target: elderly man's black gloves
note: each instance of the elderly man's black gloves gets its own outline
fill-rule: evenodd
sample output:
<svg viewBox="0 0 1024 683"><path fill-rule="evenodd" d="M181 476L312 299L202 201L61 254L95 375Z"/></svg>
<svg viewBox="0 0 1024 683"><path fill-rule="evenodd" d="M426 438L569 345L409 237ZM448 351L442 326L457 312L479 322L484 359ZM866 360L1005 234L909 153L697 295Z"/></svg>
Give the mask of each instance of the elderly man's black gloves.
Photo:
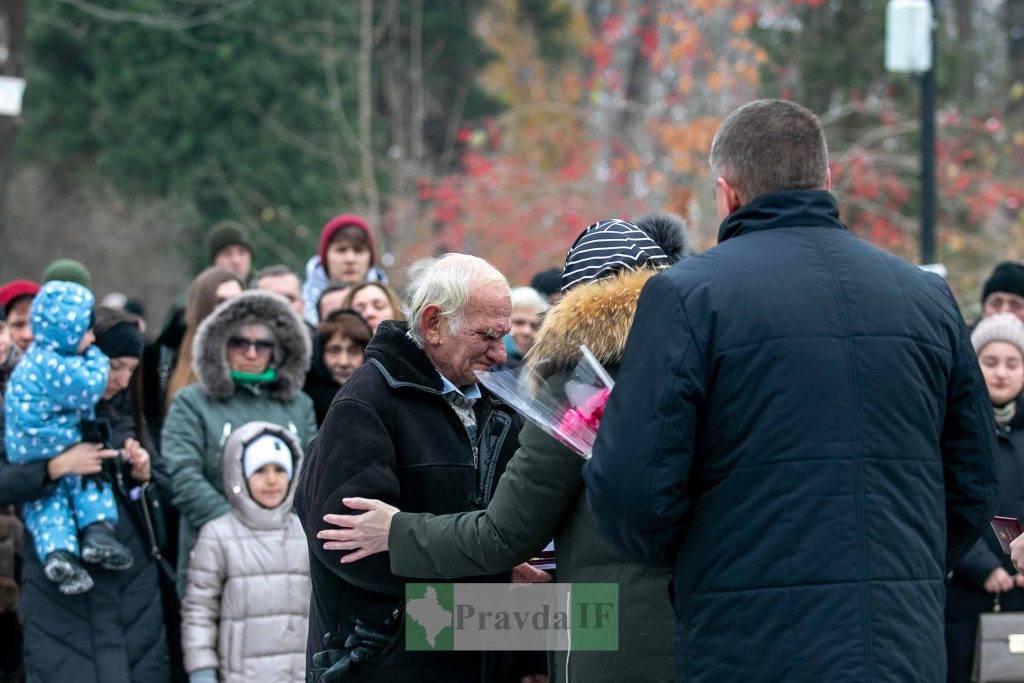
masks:
<svg viewBox="0 0 1024 683"><path fill-rule="evenodd" d="M397 610L379 626L373 626L357 619L352 633L342 640L342 634L334 633L327 633L324 638L324 650L314 654L312 658L312 670L309 678L315 683L342 683L346 674L381 653L393 640L398 624L399 609Z"/></svg>

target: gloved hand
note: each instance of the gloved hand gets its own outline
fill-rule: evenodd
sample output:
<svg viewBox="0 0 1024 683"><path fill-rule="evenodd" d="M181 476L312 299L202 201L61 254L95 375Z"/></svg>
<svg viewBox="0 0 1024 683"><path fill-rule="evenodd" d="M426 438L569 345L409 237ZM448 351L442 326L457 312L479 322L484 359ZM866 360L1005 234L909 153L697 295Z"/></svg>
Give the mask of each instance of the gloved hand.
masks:
<svg viewBox="0 0 1024 683"><path fill-rule="evenodd" d="M189 678L189 683L217 683L217 670L211 667L209 668L199 669L188 674Z"/></svg>
<svg viewBox="0 0 1024 683"><path fill-rule="evenodd" d="M392 641L396 629L398 610L379 627L373 627L360 620L356 620L353 632L343 641L341 634L329 633L324 636L325 650L315 653L312 658L312 666L315 673L314 680L324 683L340 683L349 671L382 652Z"/></svg>

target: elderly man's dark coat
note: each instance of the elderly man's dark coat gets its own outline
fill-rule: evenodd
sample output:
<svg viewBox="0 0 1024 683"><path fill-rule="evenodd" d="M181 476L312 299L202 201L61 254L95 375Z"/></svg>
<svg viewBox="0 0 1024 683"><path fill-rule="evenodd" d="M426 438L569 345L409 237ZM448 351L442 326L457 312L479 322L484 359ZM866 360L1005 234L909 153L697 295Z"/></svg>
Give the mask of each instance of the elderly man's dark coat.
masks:
<svg viewBox="0 0 1024 683"><path fill-rule="evenodd" d="M607 535L633 556L675 563L678 681L943 681L945 676L943 625L944 577L987 525L994 494L992 411L962 317L944 281L852 236L839 220L834 198L823 190L761 194L722 223L719 247L688 259L651 280L642 294L621 370L585 476L590 503Z"/></svg>
<svg viewBox="0 0 1024 683"><path fill-rule="evenodd" d="M312 587L308 656L322 649L325 632L351 634L356 618L377 627L404 603L404 579L391 573L389 553L380 553L351 564L340 564L341 551L326 551L314 535L328 526L322 519L325 514L352 512L341 503L344 497L376 498L409 512L451 513L485 508L508 461L518 447L519 420L510 408L486 394L476 402L477 438L472 443L466 428L443 396L441 377L422 350L408 337L406 323L382 322L366 351L367 363L356 371L338 393L313 444L296 492L295 506L309 539ZM496 659L473 652L419 653L405 651L403 629L399 629L386 650L359 669L350 680L478 682L503 681L503 673L491 669ZM507 580L507 576L489 578L494 581Z"/></svg>

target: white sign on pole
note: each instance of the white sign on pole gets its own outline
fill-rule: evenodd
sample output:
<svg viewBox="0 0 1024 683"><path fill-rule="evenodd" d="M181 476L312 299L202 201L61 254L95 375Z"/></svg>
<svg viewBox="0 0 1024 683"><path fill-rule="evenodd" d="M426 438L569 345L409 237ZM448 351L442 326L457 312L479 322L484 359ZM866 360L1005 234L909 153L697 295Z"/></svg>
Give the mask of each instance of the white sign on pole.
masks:
<svg viewBox="0 0 1024 683"><path fill-rule="evenodd" d="M26 83L25 79L20 78L0 76L0 115L9 116L16 116L20 115L22 108L22 101Z"/></svg>
<svg viewBox="0 0 1024 683"><path fill-rule="evenodd" d="M930 0L889 0L886 11L886 28L885 69L890 72L918 74L928 72L932 66L932 50L933 10Z"/></svg>

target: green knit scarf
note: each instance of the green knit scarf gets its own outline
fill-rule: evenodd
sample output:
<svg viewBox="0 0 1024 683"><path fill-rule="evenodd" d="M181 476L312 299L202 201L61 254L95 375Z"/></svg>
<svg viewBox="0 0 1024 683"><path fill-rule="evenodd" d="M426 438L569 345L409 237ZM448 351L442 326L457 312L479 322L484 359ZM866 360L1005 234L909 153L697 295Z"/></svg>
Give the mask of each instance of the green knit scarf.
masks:
<svg viewBox="0 0 1024 683"><path fill-rule="evenodd" d="M248 373L235 370L230 370L230 375L233 381L238 385L260 385L267 384L276 380L278 376L277 368L269 366L266 370L260 373Z"/></svg>

